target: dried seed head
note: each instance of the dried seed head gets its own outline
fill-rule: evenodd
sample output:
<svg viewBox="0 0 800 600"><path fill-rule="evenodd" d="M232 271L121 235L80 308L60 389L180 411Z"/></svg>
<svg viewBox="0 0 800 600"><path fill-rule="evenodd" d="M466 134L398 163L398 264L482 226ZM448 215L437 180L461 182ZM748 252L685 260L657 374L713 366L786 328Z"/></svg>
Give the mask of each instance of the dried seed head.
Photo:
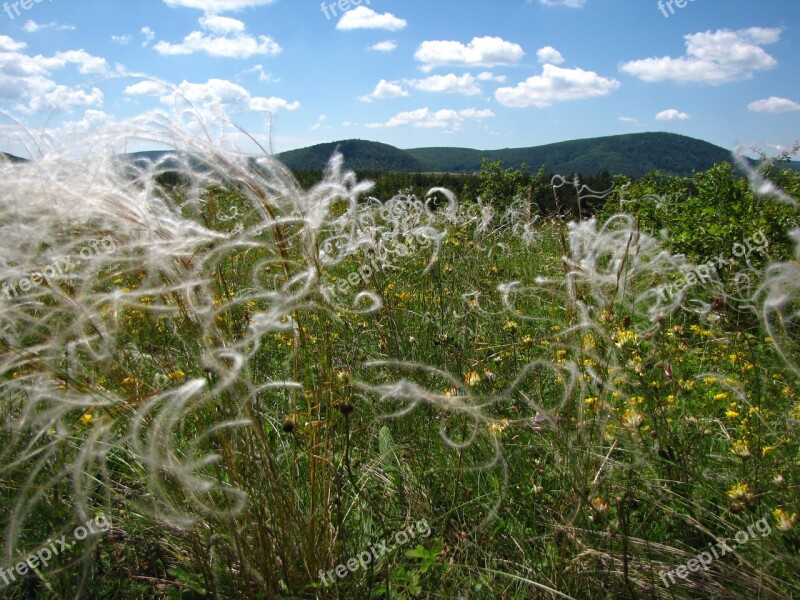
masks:
<svg viewBox="0 0 800 600"><path fill-rule="evenodd" d="M287 416L283 422L282 428L285 433L291 433L295 430L296 426L295 421L291 417Z"/></svg>

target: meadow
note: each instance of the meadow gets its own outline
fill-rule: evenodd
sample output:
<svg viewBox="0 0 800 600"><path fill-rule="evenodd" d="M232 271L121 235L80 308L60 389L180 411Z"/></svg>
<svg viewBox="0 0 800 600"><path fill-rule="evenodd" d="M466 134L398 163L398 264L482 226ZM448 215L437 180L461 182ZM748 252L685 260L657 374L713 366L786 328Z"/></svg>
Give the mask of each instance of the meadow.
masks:
<svg viewBox="0 0 800 600"><path fill-rule="evenodd" d="M618 176L603 194L574 185L576 204L560 202L565 182L487 167L479 198L462 198L443 188L379 199L335 156L321 181L304 190L288 170L268 156L254 159L190 138L180 145L208 167L185 164L185 181L174 187L155 184L163 165L120 166L111 156L89 165L60 155L21 165L0 164L1 277L16 293L1 294L0 341L2 596L10 598L577 598L792 598L800 593L797 514L800 509L798 294L800 290L800 176L777 163L743 173L724 163L688 180L651 175L636 181ZM71 256L68 269L46 271ZM543 211L532 197L551 198Z"/></svg>

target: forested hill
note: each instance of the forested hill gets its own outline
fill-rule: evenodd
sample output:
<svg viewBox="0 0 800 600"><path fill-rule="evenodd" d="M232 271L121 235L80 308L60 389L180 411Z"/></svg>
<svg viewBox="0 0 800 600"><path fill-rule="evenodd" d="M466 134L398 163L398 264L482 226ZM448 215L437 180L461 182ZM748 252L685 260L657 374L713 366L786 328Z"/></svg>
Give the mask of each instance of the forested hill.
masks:
<svg viewBox="0 0 800 600"><path fill-rule="evenodd" d="M390 145L376 142L357 140L347 140L343 141L320 144L279 154L278 158L292 170L319 171L323 170L327 164L331 156L337 148L343 154L347 168L359 171L406 172L427 172L431 169L406 152Z"/></svg>
<svg viewBox="0 0 800 600"><path fill-rule="evenodd" d="M524 163L535 170L544 165L549 172L595 174L604 171L638 177L655 170L674 175L687 176L696 171L706 170L716 163L732 159L730 151L701 140L670 133L641 133L574 140L527 148L480 151L457 148L419 148L405 151L422 162L432 171L449 172L478 171L483 157L496 161L502 161L504 167L518 168Z"/></svg>
<svg viewBox="0 0 800 600"><path fill-rule="evenodd" d="M715 163L731 159L730 151L701 140L670 133L640 133L569 141L533 147L482 151L468 148L437 147L402 150L389 145L359 140L351 140L318 145L279 154L278 158L294 170L317 171L323 169L337 145L345 158L348 167L358 171L378 171L471 173L479 171L484 157L493 161L500 160L505 168L517 168L524 163L534 170L544 165L549 172L595 174L605 171L637 177L654 170L681 176L689 176L695 171L707 170Z"/></svg>

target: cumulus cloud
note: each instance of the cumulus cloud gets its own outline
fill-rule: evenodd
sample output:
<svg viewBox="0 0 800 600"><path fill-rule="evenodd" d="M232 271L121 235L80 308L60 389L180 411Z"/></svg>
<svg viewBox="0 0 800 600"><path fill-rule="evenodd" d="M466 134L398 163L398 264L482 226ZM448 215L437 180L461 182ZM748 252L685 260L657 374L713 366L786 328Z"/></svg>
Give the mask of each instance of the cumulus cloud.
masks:
<svg viewBox="0 0 800 600"><path fill-rule="evenodd" d="M780 113L796 111L800 110L800 103L784 98L773 96L767 99L763 99L752 102L748 105L748 110L755 112Z"/></svg>
<svg viewBox="0 0 800 600"><path fill-rule="evenodd" d="M214 15L206 15L198 20L204 31L194 31L187 35L181 43L174 44L161 40L152 47L162 55L189 55L198 52L204 52L212 56L243 59L256 55L264 55L273 56L279 54L282 50L279 44L267 36L262 35L257 38L245 33L245 26L243 22L236 19Z"/></svg>
<svg viewBox="0 0 800 600"><path fill-rule="evenodd" d="M166 5L172 7L181 7L198 9L210 14L232 11L239 11L250 8L272 4L276 0L164 0Z"/></svg>
<svg viewBox="0 0 800 600"><path fill-rule="evenodd" d="M434 111L426 107L415 110L399 113L383 123L370 123L365 126L369 128L391 128L409 126L420 128L439 128L448 131L459 131L467 120L477 121L495 116L493 112L487 109L480 110L475 108L471 108L459 110L445 109Z"/></svg>
<svg viewBox="0 0 800 600"><path fill-rule="evenodd" d="M140 29L140 34L145 38L142 44L143 47L146 47L155 37L155 33L149 26L145 26Z"/></svg>
<svg viewBox="0 0 800 600"><path fill-rule="evenodd" d="M213 32L221 34L230 33L239 33L245 31L245 24L241 20L217 15L207 15L199 19L199 23L203 28Z"/></svg>
<svg viewBox="0 0 800 600"><path fill-rule="evenodd" d="M318 130L322 127L324 122L328 120L328 117L325 115L320 115L318 118L316 123L310 127L310 130ZM329 128L331 127L326 127Z"/></svg>
<svg viewBox="0 0 800 600"><path fill-rule="evenodd" d="M112 42L118 44L122 46L126 46L131 40L132 36L128 34L124 35L111 35Z"/></svg>
<svg viewBox="0 0 800 600"><path fill-rule="evenodd" d="M456 41L424 41L415 52L414 58L423 64L422 71L429 71L438 66L450 65L468 68L481 67L488 67L517 64L525 54L521 46L498 37L486 36L473 38L471 42L466 45Z"/></svg>
<svg viewBox="0 0 800 600"><path fill-rule="evenodd" d="M408 91L402 88L402 85L382 79L376 86L374 90L370 94L362 96L359 99L365 102L370 102L376 99L388 99L408 96Z"/></svg>
<svg viewBox="0 0 800 600"><path fill-rule="evenodd" d="M513 87L503 87L496 90L495 97L502 105L510 107L530 107L543 108L559 102L605 96L618 88L621 84L616 79L603 77L594 72L583 70L578 68L568 69L549 64L545 64L541 75L533 76Z"/></svg>
<svg viewBox="0 0 800 600"><path fill-rule="evenodd" d="M245 111L243 110L274 112L281 110L295 110L301 107L299 102L289 102L283 98L273 97L253 97L246 88L228 80L212 78L205 83L193 83L185 81L174 87L156 81L146 80L130 85L124 90L125 94L132 96L158 96L161 102L172 106L177 98L190 103L200 110Z"/></svg>
<svg viewBox="0 0 800 600"><path fill-rule="evenodd" d="M371 50L381 52L391 52L397 48L397 43L391 40L386 40L375 44L370 47Z"/></svg>
<svg viewBox="0 0 800 600"><path fill-rule="evenodd" d="M71 87L57 83L53 78L53 72L73 67L82 75L104 75L111 72L105 59L89 54L84 49L62 51L50 56L37 55L31 56L23 52L28 46L23 42L18 42L8 36L0 35L0 100L16 101L15 109L26 114L57 111L69 113L82 106L100 106L104 100L104 94L96 87Z"/></svg>
<svg viewBox="0 0 800 600"><path fill-rule="evenodd" d="M40 31L49 30L60 31L75 30L74 25L64 24L60 24L56 22L52 22L44 24L37 23L33 20L28 20L23 27L24 30L29 33L35 33Z"/></svg>
<svg viewBox="0 0 800 600"><path fill-rule="evenodd" d="M668 109L660 112L655 115L656 120L665 121L673 121L678 120L682 121L689 120L690 116L686 113L675 109Z"/></svg>
<svg viewBox="0 0 800 600"><path fill-rule="evenodd" d="M503 82L507 81L507 76L503 75L495 75L491 72L487 71L483 71L476 76L477 80L482 81L488 81Z"/></svg>
<svg viewBox="0 0 800 600"><path fill-rule="evenodd" d="M398 18L389 12L381 14L371 9L364 6L359 6L351 10L345 12L335 27L340 30L371 29L381 29L393 31L404 29L408 21Z"/></svg>
<svg viewBox="0 0 800 600"><path fill-rule="evenodd" d="M540 63L558 65L563 63L565 59L560 52L551 46L547 46L537 50L537 57Z"/></svg>
<svg viewBox="0 0 800 600"><path fill-rule="evenodd" d="M481 89L476 82L476 78L468 73L459 77L453 73L445 75L435 75L419 80L407 80L408 85L421 91L443 93L457 93L467 95L476 95L481 93Z"/></svg>
<svg viewBox="0 0 800 600"><path fill-rule="evenodd" d="M779 28L767 28L754 27L735 31L724 29L685 35L686 55L676 58L668 56L630 61L621 65L621 70L646 82L671 81L685 83L706 83L712 85L753 78L754 73L774 68L777 64L777 60L768 54L761 46L778 42L783 31Z"/></svg>

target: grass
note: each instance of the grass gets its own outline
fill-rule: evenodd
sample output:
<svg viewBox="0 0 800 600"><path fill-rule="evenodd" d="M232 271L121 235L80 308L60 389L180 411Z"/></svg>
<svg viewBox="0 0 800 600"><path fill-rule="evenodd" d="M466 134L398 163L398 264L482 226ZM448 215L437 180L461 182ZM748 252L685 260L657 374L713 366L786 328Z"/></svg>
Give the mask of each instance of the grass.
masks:
<svg viewBox="0 0 800 600"><path fill-rule="evenodd" d="M22 248L33 265L77 240L111 235L119 250L78 265L75 272L4 302L0 398L5 416L0 493L5 534L2 566L8 568L93 515L104 514L112 530L86 540L2 590L7 597L156 598L785 598L797 595L799 482L797 336L793 316L796 260L772 261L749 305L727 296L718 283L695 285L667 306L654 306L647 292L680 276L681 258L663 254L660 242L625 217L609 228L533 218L518 205L490 220L480 206L448 204L433 212L414 199L358 204L356 183L334 169L315 191L295 190L277 167L265 174L246 162L216 156L235 182L207 182L166 198L153 190L148 198L155 216L137 218L141 231L130 232L131 214L96 222L108 203L83 215L81 228L56 222L55 215L26 213L20 225L42 221L54 235L51 247ZM424 519L430 530L325 586L319 576L382 542L394 547L400 533ZM752 537L704 568L666 586L664 576L723 539L731 540L750 526ZM4 208L3 223L20 215Z"/></svg>

